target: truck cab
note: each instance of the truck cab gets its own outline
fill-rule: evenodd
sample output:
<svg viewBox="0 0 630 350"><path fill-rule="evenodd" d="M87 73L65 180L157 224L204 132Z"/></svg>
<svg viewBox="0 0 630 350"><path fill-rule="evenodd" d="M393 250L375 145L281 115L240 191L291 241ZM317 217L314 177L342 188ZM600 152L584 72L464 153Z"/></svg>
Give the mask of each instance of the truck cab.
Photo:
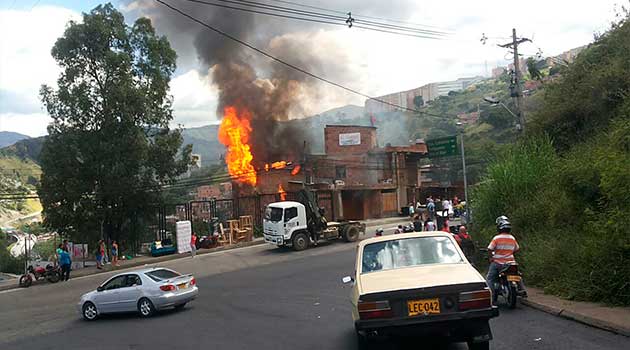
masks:
<svg viewBox="0 0 630 350"><path fill-rule="evenodd" d="M284 201L269 204L266 208L263 223L263 233L266 242L272 244L279 246L293 246L293 236L298 233L304 233L308 240L307 229L307 223L306 210L304 205L298 202L290 201Z"/></svg>

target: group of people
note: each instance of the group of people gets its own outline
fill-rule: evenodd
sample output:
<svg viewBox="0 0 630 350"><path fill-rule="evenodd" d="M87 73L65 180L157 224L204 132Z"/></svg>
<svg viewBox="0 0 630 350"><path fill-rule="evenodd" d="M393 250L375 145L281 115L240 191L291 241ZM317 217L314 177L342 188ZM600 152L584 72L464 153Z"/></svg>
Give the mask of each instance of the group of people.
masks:
<svg viewBox="0 0 630 350"><path fill-rule="evenodd" d="M95 252L97 269L102 269L108 261L108 256L105 241L101 239L97 244L97 248ZM119 251L119 247L117 241L113 239L111 246L111 262L113 266L120 266L118 259Z"/></svg>

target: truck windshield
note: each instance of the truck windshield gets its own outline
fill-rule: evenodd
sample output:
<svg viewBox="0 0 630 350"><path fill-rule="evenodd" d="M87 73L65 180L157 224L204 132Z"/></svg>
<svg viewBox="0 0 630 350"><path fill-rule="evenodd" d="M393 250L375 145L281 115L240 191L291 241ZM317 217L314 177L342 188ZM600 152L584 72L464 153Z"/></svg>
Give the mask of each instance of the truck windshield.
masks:
<svg viewBox="0 0 630 350"><path fill-rule="evenodd" d="M385 241L366 245L363 250L362 263L362 269L361 273L394 269L431 264L447 264L462 263L463 260L451 240L445 237L422 237Z"/></svg>
<svg viewBox="0 0 630 350"><path fill-rule="evenodd" d="M281 208L271 207L267 207L265 213L265 219L272 222L278 222L282 220L283 214L283 209Z"/></svg>

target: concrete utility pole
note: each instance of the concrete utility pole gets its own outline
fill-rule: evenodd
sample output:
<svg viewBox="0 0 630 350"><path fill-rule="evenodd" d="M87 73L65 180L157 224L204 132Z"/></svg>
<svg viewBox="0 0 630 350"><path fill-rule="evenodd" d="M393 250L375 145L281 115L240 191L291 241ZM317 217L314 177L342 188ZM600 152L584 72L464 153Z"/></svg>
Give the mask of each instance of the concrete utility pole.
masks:
<svg viewBox="0 0 630 350"><path fill-rule="evenodd" d="M461 154L462 162L463 176L465 196L466 206L466 226L471 222L470 211L470 203L468 197L468 192L467 173L465 157L464 135L464 131L462 128L460 131L460 136Z"/></svg>
<svg viewBox="0 0 630 350"><path fill-rule="evenodd" d="M522 96L520 64L519 59L518 49L518 45L527 42L531 42L531 40L527 38L517 38L516 31L513 27L512 36L512 42L498 46L505 48L510 48L513 50L514 58L514 65L513 82L514 86L511 92L511 96L515 99L515 102L519 119L519 123L522 131L524 132L525 128L525 122L524 113L522 109Z"/></svg>

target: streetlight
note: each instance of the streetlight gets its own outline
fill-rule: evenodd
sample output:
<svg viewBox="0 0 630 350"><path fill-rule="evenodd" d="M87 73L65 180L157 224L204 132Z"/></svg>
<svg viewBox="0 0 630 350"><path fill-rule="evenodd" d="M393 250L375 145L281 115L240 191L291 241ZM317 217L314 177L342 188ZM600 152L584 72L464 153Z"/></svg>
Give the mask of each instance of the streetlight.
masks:
<svg viewBox="0 0 630 350"><path fill-rule="evenodd" d="M520 122L520 117L511 111L506 105L496 98L487 96L483 98L484 101L496 106L496 105L500 105L502 107L509 113L517 120L517 124L516 126L517 130L521 131L522 130L522 126Z"/></svg>
<svg viewBox="0 0 630 350"><path fill-rule="evenodd" d="M470 221L470 203L468 197L468 187L465 156L464 137L464 123L460 122L455 123L459 127L461 152L462 164L463 176L466 207L466 225L468 225Z"/></svg>

